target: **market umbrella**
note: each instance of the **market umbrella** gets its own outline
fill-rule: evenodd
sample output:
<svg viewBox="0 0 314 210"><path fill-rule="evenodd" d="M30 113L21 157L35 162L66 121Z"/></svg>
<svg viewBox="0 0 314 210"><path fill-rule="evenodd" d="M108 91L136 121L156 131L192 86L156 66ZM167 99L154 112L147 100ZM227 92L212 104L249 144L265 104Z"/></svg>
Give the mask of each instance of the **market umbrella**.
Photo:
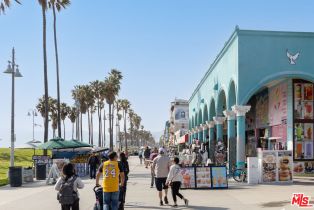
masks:
<svg viewBox="0 0 314 210"><path fill-rule="evenodd" d="M66 142L68 142L74 147L72 148L87 147L92 147L94 146L87 143L73 139Z"/></svg>
<svg viewBox="0 0 314 210"><path fill-rule="evenodd" d="M53 138L55 139L50 139L49 141L42 144L38 146L38 149L46 149L50 150L54 149L71 148L71 143L68 142L70 141L65 141L64 139L60 138Z"/></svg>

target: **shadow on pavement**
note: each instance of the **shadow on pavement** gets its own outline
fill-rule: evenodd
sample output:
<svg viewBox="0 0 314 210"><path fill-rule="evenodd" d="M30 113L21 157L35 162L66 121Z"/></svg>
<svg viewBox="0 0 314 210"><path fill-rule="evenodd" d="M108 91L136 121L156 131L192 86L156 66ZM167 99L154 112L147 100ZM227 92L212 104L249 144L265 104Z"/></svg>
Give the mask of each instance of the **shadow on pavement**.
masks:
<svg viewBox="0 0 314 210"><path fill-rule="evenodd" d="M204 210L228 210L228 208L218 207L199 206L187 206L189 207L180 206L175 208L171 208L171 206L167 206L167 205L161 207L159 206L149 206L145 205L142 206L134 204L126 204L125 207L127 209L163 209L167 208L174 209L183 209L181 210L187 209Z"/></svg>
<svg viewBox="0 0 314 210"><path fill-rule="evenodd" d="M276 201L274 202L269 202L260 204L260 206L264 207L265 208L281 207L283 207L291 202L289 201Z"/></svg>

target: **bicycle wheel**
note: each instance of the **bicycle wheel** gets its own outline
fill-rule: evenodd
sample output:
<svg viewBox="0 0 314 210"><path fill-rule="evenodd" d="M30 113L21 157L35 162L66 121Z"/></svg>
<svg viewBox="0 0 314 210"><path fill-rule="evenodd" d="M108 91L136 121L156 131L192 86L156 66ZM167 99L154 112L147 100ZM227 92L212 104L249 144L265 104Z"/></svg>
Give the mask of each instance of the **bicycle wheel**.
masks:
<svg viewBox="0 0 314 210"><path fill-rule="evenodd" d="M241 169L236 169L235 171L234 169L233 175L233 179L238 182L243 182L244 176L245 178L244 171Z"/></svg>

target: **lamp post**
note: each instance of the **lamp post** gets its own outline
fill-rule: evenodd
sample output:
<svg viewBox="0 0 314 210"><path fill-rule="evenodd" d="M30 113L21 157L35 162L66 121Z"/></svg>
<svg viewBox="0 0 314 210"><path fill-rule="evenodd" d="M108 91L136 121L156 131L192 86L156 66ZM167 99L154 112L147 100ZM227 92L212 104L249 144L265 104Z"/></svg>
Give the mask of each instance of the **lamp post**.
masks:
<svg viewBox="0 0 314 210"><path fill-rule="evenodd" d="M32 141L35 141L34 134L35 125L36 126L40 126L36 124L35 123L35 117L39 116L38 115L36 110L34 109L32 110L30 110L27 115L30 117L32 117L32 133L33 131L32 136Z"/></svg>
<svg viewBox="0 0 314 210"><path fill-rule="evenodd" d="M14 119L14 114L15 92L15 77L22 77L21 73L19 71L18 65L15 64L15 51L13 47L12 52L12 61L8 61L8 66L6 71L4 71L4 73L9 74L11 74L12 78L12 90L11 109L11 139L10 158L10 166L13 167L14 165L14 147L15 135L15 131L14 124L15 126Z"/></svg>

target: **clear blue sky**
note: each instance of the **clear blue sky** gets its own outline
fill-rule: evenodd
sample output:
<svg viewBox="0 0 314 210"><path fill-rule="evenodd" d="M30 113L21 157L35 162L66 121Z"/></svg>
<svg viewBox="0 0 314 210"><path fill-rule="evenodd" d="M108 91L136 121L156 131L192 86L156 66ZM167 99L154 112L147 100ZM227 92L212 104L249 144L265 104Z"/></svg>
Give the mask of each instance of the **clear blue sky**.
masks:
<svg viewBox="0 0 314 210"><path fill-rule="evenodd" d="M143 0L121 1L116 0L106 1L102 0L94 1L72 0L72 6L58 15L58 34L61 76L62 100L72 105L71 90L75 84L83 84L96 79L103 79L111 68L116 68L123 72L124 77L120 97L129 99L136 112L142 117L145 128L155 132L161 131L164 127L164 122L169 118L169 104L175 97L188 99L196 86L225 42L233 31L236 25L243 29L279 30L300 31L314 31L314 1L267 0L262 1L242 0L235 1L185 0ZM16 49L17 62L24 77L16 80L16 125L17 145L32 139L31 120L27 115L28 110L35 107L38 99L43 93L42 34L42 23L41 10L36 1L22 0L23 5L13 4L5 16L0 16L1 35L0 44L0 69L5 70L13 45ZM0 119L0 146L9 145L10 133L10 79L7 75L0 73L0 96L1 100ZM48 54L49 92L50 96L56 96L52 20L51 12L49 12L47 25L48 29ZM36 139L42 139L42 128L36 128ZM42 119L38 116L37 123L42 124Z"/></svg>

